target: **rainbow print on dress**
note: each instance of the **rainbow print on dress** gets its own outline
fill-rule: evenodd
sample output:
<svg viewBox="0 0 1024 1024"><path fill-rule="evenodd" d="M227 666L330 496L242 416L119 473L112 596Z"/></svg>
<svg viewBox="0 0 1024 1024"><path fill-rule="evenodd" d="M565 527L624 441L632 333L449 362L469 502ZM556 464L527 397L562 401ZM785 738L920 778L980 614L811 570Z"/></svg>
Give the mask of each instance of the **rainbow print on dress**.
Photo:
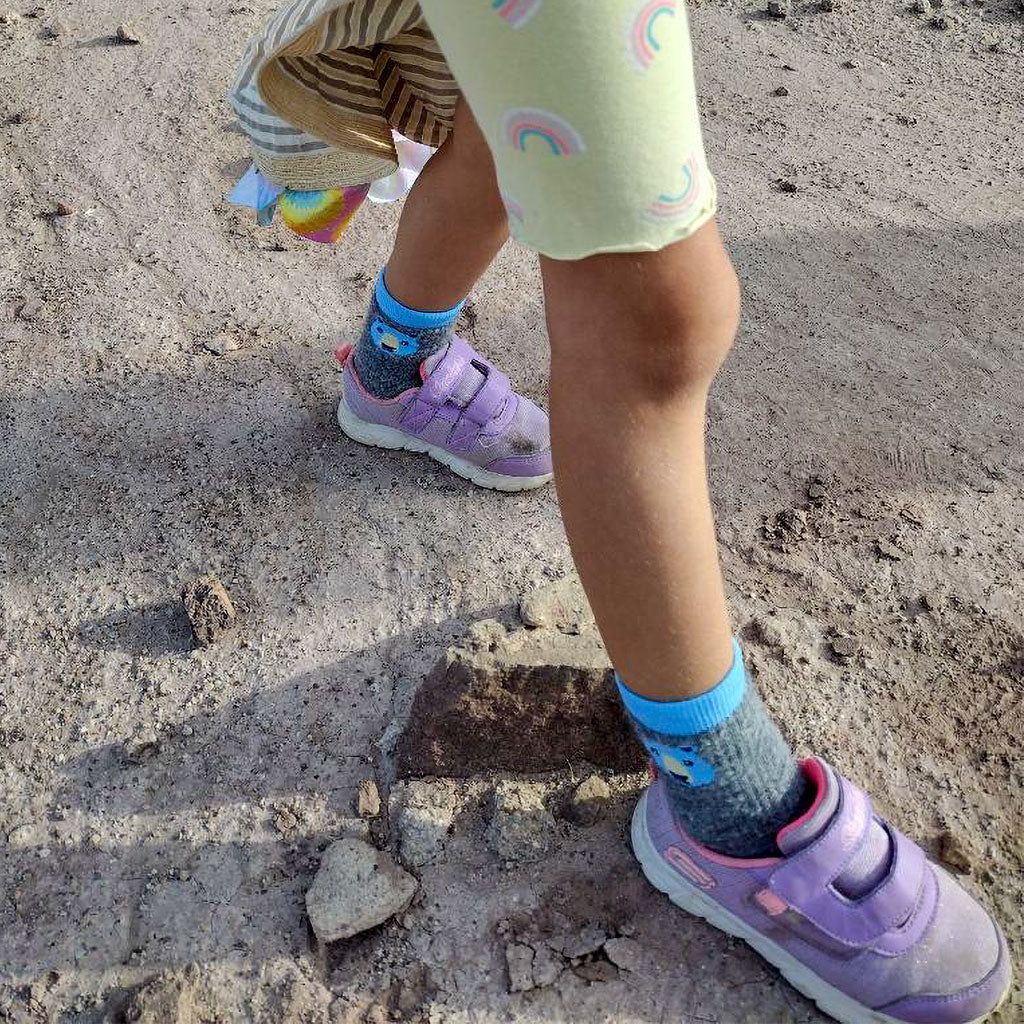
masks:
<svg viewBox="0 0 1024 1024"><path fill-rule="evenodd" d="M651 221L662 222L676 220L689 212L700 194L700 166L695 156L691 156L682 168L682 186L680 190L667 194L662 194L645 209L645 214Z"/></svg>
<svg viewBox="0 0 1024 1024"><path fill-rule="evenodd" d="M542 4L544 0L492 0L492 9L513 28L521 28L535 15Z"/></svg>
<svg viewBox="0 0 1024 1024"><path fill-rule="evenodd" d="M532 144L532 148L546 148L556 156L578 155L586 150L583 139L569 122L555 114L534 108L512 108L503 117L503 134L511 146L521 152L526 152L528 144Z"/></svg>
<svg viewBox="0 0 1024 1024"><path fill-rule="evenodd" d="M650 67L661 48L656 32L657 22L666 17L675 17L677 8L677 0L645 0L627 23L627 46L632 60L639 70L644 71Z"/></svg>

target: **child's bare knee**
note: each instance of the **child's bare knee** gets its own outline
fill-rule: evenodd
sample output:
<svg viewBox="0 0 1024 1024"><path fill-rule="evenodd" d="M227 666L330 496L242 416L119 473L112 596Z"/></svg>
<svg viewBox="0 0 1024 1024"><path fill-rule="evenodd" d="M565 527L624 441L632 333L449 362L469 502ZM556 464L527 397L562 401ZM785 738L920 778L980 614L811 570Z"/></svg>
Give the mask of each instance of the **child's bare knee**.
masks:
<svg viewBox="0 0 1024 1024"><path fill-rule="evenodd" d="M679 261L678 254L627 254L605 263L580 262L577 269L545 267L553 358L585 359L616 375L621 385L657 400L707 389L727 356L739 323L740 289L734 270L719 244L708 249L703 259Z"/></svg>

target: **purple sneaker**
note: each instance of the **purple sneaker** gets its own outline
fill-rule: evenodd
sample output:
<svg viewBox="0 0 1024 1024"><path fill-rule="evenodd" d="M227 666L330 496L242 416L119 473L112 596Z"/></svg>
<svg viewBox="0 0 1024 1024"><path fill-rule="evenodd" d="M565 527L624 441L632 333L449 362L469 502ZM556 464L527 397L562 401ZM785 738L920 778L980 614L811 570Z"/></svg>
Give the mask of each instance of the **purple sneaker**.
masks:
<svg viewBox="0 0 1024 1024"><path fill-rule="evenodd" d="M343 381L337 416L341 429L355 441L380 447L426 453L461 476L481 486L504 491L519 491L539 487L552 478L548 416L544 411L512 390L509 379L456 335L446 349L425 361L421 370L425 382L391 399L378 399L367 392L357 377L349 345L339 349L337 355L343 366Z"/></svg>
<svg viewBox="0 0 1024 1024"><path fill-rule="evenodd" d="M810 811L779 832L780 858L735 859L713 853L690 838L677 823L669 806L664 779L656 779L638 803L632 822L632 845L647 878L677 905L750 944L796 988L842 1024L976 1024L999 1005L1010 989L1011 969L1005 940L997 924L944 870L928 862L919 847L879 818L889 837L888 869L878 886L856 901L846 898L831 884L851 861L866 836L874 814L868 796L816 757L801 766L817 793Z"/></svg>

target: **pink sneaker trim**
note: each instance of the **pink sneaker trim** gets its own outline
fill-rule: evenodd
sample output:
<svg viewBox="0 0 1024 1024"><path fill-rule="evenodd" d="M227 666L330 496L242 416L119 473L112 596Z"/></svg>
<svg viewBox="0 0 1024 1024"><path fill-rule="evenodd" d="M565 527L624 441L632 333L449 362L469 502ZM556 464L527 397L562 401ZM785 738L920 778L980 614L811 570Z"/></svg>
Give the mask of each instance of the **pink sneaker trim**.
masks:
<svg viewBox="0 0 1024 1024"><path fill-rule="evenodd" d="M362 384L354 365L354 349L351 345L342 366L351 376L353 384L365 398L375 404L384 406L399 403L412 392L418 391L418 387L414 386L389 399L381 398L370 393Z"/></svg>
<svg viewBox="0 0 1024 1024"><path fill-rule="evenodd" d="M807 811L792 822L780 829L776 837L776 841L781 844L781 840L788 834L808 821L817 811L826 795L827 789L827 782L824 770L818 760L814 758L809 758L799 763L801 768L808 779L816 789L816 796L811 806Z"/></svg>
<svg viewBox="0 0 1024 1024"><path fill-rule="evenodd" d="M714 864L724 867L739 869L761 868L774 866L782 863L783 857L747 858L737 858L718 853L702 845L687 834L679 823L675 822L677 830L681 838L701 857Z"/></svg>

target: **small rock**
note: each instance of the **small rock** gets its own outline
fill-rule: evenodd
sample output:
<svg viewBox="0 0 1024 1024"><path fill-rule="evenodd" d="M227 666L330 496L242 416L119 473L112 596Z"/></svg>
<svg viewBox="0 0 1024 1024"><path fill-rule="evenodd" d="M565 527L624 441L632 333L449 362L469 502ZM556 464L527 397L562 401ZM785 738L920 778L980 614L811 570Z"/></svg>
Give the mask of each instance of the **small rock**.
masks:
<svg viewBox="0 0 1024 1024"><path fill-rule="evenodd" d="M876 553L879 558L892 561L899 561L903 558L904 552L889 538L880 537L876 539Z"/></svg>
<svg viewBox="0 0 1024 1024"><path fill-rule="evenodd" d="M55 214L59 217L65 217L73 215L76 211L73 206L65 202L61 201L56 204Z"/></svg>
<svg viewBox="0 0 1024 1024"><path fill-rule="evenodd" d="M8 834L7 838L9 843L13 846L22 847L31 845L35 832L34 826L30 824L22 824L12 829Z"/></svg>
<svg viewBox="0 0 1024 1024"><path fill-rule="evenodd" d="M578 785L573 792L568 809L570 819L583 826L593 825L601 818L611 797L611 791L606 781L600 776L595 774L590 776Z"/></svg>
<svg viewBox="0 0 1024 1024"><path fill-rule="evenodd" d="M487 840L493 851L507 861L529 861L538 859L546 853L555 834L555 821L543 802L543 789L538 785L524 782L502 781L496 786L491 821L487 831Z"/></svg>
<svg viewBox="0 0 1024 1024"><path fill-rule="evenodd" d="M629 971L637 971L642 969L644 961L642 946L632 938L611 938L606 941L603 948L605 953L613 964L621 969Z"/></svg>
<svg viewBox="0 0 1024 1024"><path fill-rule="evenodd" d="M214 575L204 575L193 580L186 584L182 591L182 600L191 625L196 643L201 646L209 646L231 629L237 618L235 610L223 583Z"/></svg>
<svg viewBox="0 0 1024 1024"><path fill-rule="evenodd" d="M563 961L546 945L542 943L534 947L534 955L532 969L532 978L534 987L541 988L553 984L561 974L564 966Z"/></svg>
<svg viewBox="0 0 1024 1024"><path fill-rule="evenodd" d="M534 951L530 946L519 943L512 943L506 946L505 954L509 977L509 993L528 991L534 987L533 972Z"/></svg>
<svg viewBox="0 0 1024 1024"><path fill-rule="evenodd" d="M393 818L396 822L399 838L399 860L408 867L422 867L431 862L440 850L451 829L457 807L457 798L453 785L443 780L401 782L392 789Z"/></svg>
<svg viewBox="0 0 1024 1024"><path fill-rule="evenodd" d="M51 23L44 26L40 33L40 38L47 40L55 40L61 37L65 33L63 25L58 19Z"/></svg>
<svg viewBox="0 0 1024 1024"><path fill-rule="evenodd" d="M783 97L791 95L788 88L783 85L781 85L774 89L772 95L779 97Z"/></svg>
<svg viewBox="0 0 1024 1024"><path fill-rule="evenodd" d="M238 350L240 346L237 338L227 333L221 333L204 341L203 346L206 350L215 355L222 356L230 352Z"/></svg>
<svg viewBox="0 0 1024 1024"><path fill-rule="evenodd" d="M854 637L838 636L833 638L829 641L829 645L832 652L838 659L845 661L852 659L860 652L861 647L858 641Z"/></svg>
<svg viewBox="0 0 1024 1024"><path fill-rule="evenodd" d="M820 502L826 498L828 492L826 487L821 482L811 482L807 488L807 495L810 500L816 502Z"/></svg>
<svg viewBox="0 0 1024 1024"><path fill-rule="evenodd" d="M784 0L768 0L767 5L767 14L772 17L779 18L785 18L788 14L788 3Z"/></svg>
<svg viewBox="0 0 1024 1024"><path fill-rule="evenodd" d="M549 941L549 945L569 959L576 959L593 953L602 948L608 939L607 935L604 930L596 925L591 924L586 926L579 932L554 938Z"/></svg>
<svg viewBox="0 0 1024 1024"><path fill-rule="evenodd" d="M917 14L928 15L932 14L933 10L933 6L930 0L914 0L912 7L912 11Z"/></svg>
<svg viewBox="0 0 1024 1024"><path fill-rule="evenodd" d="M113 39L120 45L139 45L143 43L143 38L134 28L130 23L125 22L120 24L115 31Z"/></svg>
<svg viewBox="0 0 1024 1024"><path fill-rule="evenodd" d="M857 60L851 59L843 61L841 66L845 69L857 69L862 65Z"/></svg>
<svg viewBox="0 0 1024 1024"><path fill-rule="evenodd" d="M416 879L398 866L384 853L365 842L355 839L342 839L331 844L324 853L318 872L306 896L306 907L313 930L319 940L325 943L347 938L380 924L407 908L417 889Z"/></svg>
<svg viewBox="0 0 1024 1024"><path fill-rule="evenodd" d="M277 812L275 819L275 826L280 833L288 833L294 830L299 824L299 819L290 808L282 807Z"/></svg>
<svg viewBox="0 0 1024 1024"><path fill-rule="evenodd" d="M581 978L592 983L602 983L616 980L618 973L616 967L607 960L598 960L585 963L574 968L574 973Z"/></svg>
<svg viewBox="0 0 1024 1024"><path fill-rule="evenodd" d="M376 818L381 812L381 801L378 787L375 779L366 779L360 783L357 798L357 813L360 818Z"/></svg>
<svg viewBox="0 0 1024 1024"><path fill-rule="evenodd" d="M834 13L840 10L840 4L839 0L820 0L819 8L822 13Z"/></svg>
<svg viewBox="0 0 1024 1024"><path fill-rule="evenodd" d="M123 753L126 759L133 762L139 763L151 757L159 751L159 739L156 732L152 727L144 726L122 744Z"/></svg>
<svg viewBox="0 0 1024 1024"><path fill-rule="evenodd" d="M949 30L952 26L952 22L948 15L940 14L932 17L929 23L935 30Z"/></svg>
<svg viewBox="0 0 1024 1024"><path fill-rule="evenodd" d="M191 1024L200 1018L199 1008L196 1004L192 985L185 979L168 972L151 980L132 993L123 1009L121 1019L128 1024L169 1024L175 1022Z"/></svg>
<svg viewBox="0 0 1024 1024"><path fill-rule="evenodd" d="M493 619L487 619L474 622L466 629L465 640L466 646L472 651L492 651L502 639L506 637L508 631L503 624Z"/></svg>
<svg viewBox="0 0 1024 1024"><path fill-rule="evenodd" d="M16 305L15 311L18 318L27 321L34 321L44 309L44 303L42 299L35 295L29 295L21 300L20 304Z"/></svg>
<svg viewBox="0 0 1024 1024"><path fill-rule="evenodd" d="M567 635L577 635L587 626L593 623L586 597L579 580L574 577L569 577L538 588L522 598L519 607L520 619L529 628L553 628Z"/></svg>
<svg viewBox="0 0 1024 1024"><path fill-rule="evenodd" d="M972 851L959 834L946 830L939 835L938 848L939 856L943 863L958 873L965 874L971 873L974 868L974 859Z"/></svg>
<svg viewBox="0 0 1024 1024"><path fill-rule="evenodd" d="M776 182L779 191L789 194L793 194L799 192L799 186L794 182L792 180L780 178Z"/></svg>

